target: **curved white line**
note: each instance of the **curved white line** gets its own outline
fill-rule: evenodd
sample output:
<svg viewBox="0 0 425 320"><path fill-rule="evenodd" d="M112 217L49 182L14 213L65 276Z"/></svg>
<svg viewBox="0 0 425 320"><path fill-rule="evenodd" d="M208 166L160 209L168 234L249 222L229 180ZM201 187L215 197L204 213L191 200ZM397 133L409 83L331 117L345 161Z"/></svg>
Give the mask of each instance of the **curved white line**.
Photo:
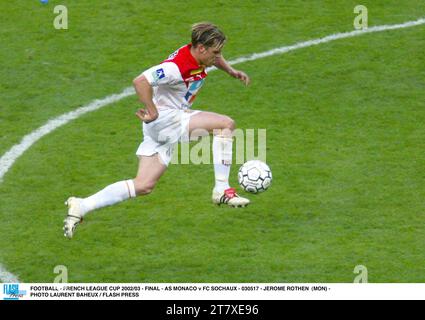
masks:
<svg viewBox="0 0 425 320"><path fill-rule="evenodd" d="M56 129L81 116L86 113L93 111L120 100L133 94L134 90L131 88L127 88L121 93L108 96L100 100L96 100L87 105L48 121L47 123L24 137L19 144L14 145L13 147L0 158L0 183L3 177L14 163L23 153L44 136L50 133Z"/></svg>
<svg viewBox="0 0 425 320"><path fill-rule="evenodd" d="M86 113L99 109L110 104L121 100L133 94L135 89L128 87L118 94L114 94L106 97L100 100L96 100L87 105L48 121L46 124L27 135L22 139L20 143L15 145L0 158L0 184L4 176L20 156L41 138L49 133ZM302 42L289 46L284 46L260 53L255 53L248 56L242 57L229 61L230 65L256 60L278 54L281 54L299 49L333 41L339 39L348 38L370 33L406 28L425 24L425 18L421 18L415 21L411 21L400 24L375 26L364 30L358 30L349 32L333 34L322 38ZM2 269L0 265L0 281L3 281L2 273ZM217 69L213 67L208 69L210 72Z"/></svg>
<svg viewBox="0 0 425 320"><path fill-rule="evenodd" d="M9 272L1 265L0 266L0 283L19 283L19 279L14 275Z"/></svg>

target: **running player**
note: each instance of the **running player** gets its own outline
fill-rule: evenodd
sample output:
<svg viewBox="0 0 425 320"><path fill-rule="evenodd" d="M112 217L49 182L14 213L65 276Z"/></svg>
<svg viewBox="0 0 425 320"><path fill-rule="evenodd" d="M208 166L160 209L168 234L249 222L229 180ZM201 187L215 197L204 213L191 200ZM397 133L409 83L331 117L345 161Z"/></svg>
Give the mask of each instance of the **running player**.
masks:
<svg viewBox="0 0 425 320"><path fill-rule="evenodd" d="M199 111L191 110L191 106L197 94L201 88L207 76L206 68L213 65L239 80L248 85L250 81L249 77L243 72L232 68L224 58L221 53L226 40L225 35L214 25L210 23L198 23L192 26L192 39L191 43L182 47L176 51L160 64L145 71L133 81L136 92L144 107L136 112L136 116L143 122L143 140L136 153L139 158L139 166L137 175L134 179L121 181L110 185L93 195L86 198L71 197L67 200L68 214L64 222L64 235L69 238L73 237L75 229L88 212L107 206L115 204L134 197L151 193L159 179L165 171L172 157L173 151L176 144L199 131L205 131L213 134L213 155L215 178L215 184L212 194L212 202L219 205L224 204L234 207L244 207L249 204L249 200L238 195L235 190L228 185L232 156L233 132L235 128L235 123L230 117L212 112Z"/></svg>

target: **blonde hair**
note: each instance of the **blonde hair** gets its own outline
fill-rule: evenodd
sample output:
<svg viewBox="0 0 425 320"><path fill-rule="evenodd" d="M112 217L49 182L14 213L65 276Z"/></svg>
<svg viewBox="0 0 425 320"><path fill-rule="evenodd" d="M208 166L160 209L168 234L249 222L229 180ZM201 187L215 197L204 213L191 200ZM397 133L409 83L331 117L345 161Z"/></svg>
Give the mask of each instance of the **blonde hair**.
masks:
<svg viewBox="0 0 425 320"><path fill-rule="evenodd" d="M222 47L226 41L226 37L222 31L215 25L211 23L207 22L200 22L192 25L192 44L195 48L199 44L201 44L208 48L213 46Z"/></svg>

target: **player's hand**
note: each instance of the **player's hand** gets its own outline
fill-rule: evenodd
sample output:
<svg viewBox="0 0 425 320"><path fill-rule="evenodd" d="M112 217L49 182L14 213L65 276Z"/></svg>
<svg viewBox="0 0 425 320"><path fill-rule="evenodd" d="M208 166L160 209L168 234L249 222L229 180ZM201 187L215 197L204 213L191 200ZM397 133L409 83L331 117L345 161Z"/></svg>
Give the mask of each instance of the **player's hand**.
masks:
<svg viewBox="0 0 425 320"><path fill-rule="evenodd" d="M245 72L238 70L233 69L229 72L231 76L237 79L238 79L243 82L246 86L249 85L250 81L250 79L248 75Z"/></svg>
<svg viewBox="0 0 425 320"><path fill-rule="evenodd" d="M146 123L152 122L158 118L158 114L150 114L147 110L143 109L139 109L136 113L135 115L142 121Z"/></svg>

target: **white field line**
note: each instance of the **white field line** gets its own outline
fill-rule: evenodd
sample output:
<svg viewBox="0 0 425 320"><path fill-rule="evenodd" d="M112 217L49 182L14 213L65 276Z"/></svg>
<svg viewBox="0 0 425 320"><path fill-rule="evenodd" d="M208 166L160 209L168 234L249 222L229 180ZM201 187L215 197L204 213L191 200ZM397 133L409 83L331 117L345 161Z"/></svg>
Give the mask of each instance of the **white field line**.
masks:
<svg viewBox="0 0 425 320"><path fill-rule="evenodd" d="M365 34L384 31L391 30L406 28L420 25L425 24L425 18L421 18L415 21L411 21L400 24L390 25L384 25L371 27L365 30L357 30L349 32L333 34L325 37L298 43L294 44L295 45L281 47L260 53L255 53L249 56L243 57L230 61L231 64L236 64L255 60L267 57L274 55L281 54L299 49L333 41L335 40L359 36Z"/></svg>
<svg viewBox="0 0 425 320"><path fill-rule="evenodd" d="M65 114L50 120L44 125L32 132L22 138L21 142L15 145L0 158L0 184L4 176L20 156L41 138L58 128L83 115L89 112L94 111L108 105L121 100L133 94L135 89L128 87L118 94L114 94L106 97L100 100L96 100L87 105ZM412 27L425 24L425 18L421 18L415 21L411 21L400 24L375 26L364 30L358 30L349 32L333 34L325 37L297 43L293 45L276 48L271 50L242 57L229 61L230 65L256 60L267 57L288 52L307 47L329 42L340 39L349 38L371 33ZM11 275L0 266L0 282L7 278L2 275L7 274ZM210 72L217 69L213 67L208 69Z"/></svg>
<svg viewBox="0 0 425 320"><path fill-rule="evenodd" d="M0 283L18 283L19 281L19 279L14 275L9 272L1 265L0 266Z"/></svg>

